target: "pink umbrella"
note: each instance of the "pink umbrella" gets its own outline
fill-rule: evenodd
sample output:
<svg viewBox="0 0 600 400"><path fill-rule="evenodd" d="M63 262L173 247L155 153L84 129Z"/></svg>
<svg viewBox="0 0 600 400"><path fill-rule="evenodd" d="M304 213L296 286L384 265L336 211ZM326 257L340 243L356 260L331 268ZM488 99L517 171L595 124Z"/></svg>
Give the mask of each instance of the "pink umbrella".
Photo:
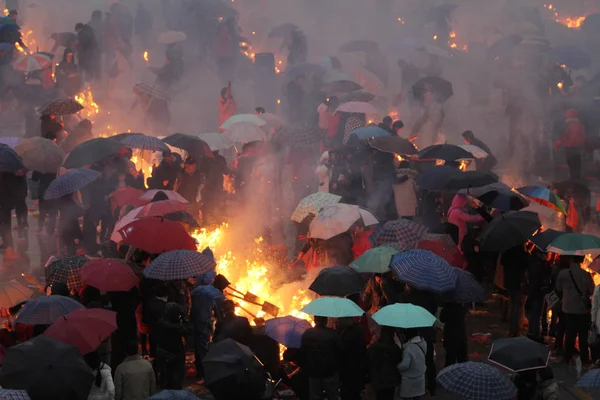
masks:
<svg viewBox="0 0 600 400"><path fill-rule="evenodd" d="M168 198L170 200L176 200L183 203L187 203L189 202L178 193L174 191L170 190L158 190L154 189L152 190L148 190L145 194L140 197L140 199L145 200L151 201L154 197L159 191L164 193Z"/></svg>

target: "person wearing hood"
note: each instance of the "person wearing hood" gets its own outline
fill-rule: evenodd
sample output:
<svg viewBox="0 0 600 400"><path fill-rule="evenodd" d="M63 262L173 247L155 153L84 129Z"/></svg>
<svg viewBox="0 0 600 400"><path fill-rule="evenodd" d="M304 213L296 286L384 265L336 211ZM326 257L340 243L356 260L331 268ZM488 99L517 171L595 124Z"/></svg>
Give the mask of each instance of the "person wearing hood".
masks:
<svg viewBox="0 0 600 400"><path fill-rule="evenodd" d="M66 48L63 53L63 57L56 70L56 79L57 87L63 91L65 95L71 97L78 93L81 89L82 83L79 68L75 62L73 49L69 48Z"/></svg>
<svg viewBox="0 0 600 400"><path fill-rule="evenodd" d="M425 380L426 364L425 359L427 351L427 343L420 335L418 329L413 328L405 330L405 337L406 341L403 345L402 362L397 365L398 370L402 376L399 393L400 399L418 399L425 394Z"/></svg>
<svg viewBox="0 0 600 400"><path fill-rule="evenodd" d="M157 351L156 361L158 370L160 375L159 380L163 389L181 390L183 387L183 383L186 371L185 366L185 349L183 338L190 330L188 327L183 315L183 309L179 304L170 302L166 306L164 315L158 324Z"/></svg>
<svg viewBox="0 0 600 400"><path fill-rule="evenodd" d="M462 136L466 144L471 145L478 147L487 153L487 155L485 158L476 160L476 170L481 171L490 171L497 163L497 159L493 154L491 150L483 141L476 137L472 131L468 130L464 132L463 131Z"/></svg>
<svg viewBox="0 0 600 400"><path fill-rule="evenodd" d="M470 223L485 221L481 215L472 215L467 212L466 209L468 202L467 196L463 194L456 194L449 209L447 214L448 222L457 226L459 231L459 247L467 231L467 224Z"/></svg>
<svg viewBox="0 0 600 400"><path fill-rule="evenodd" d="M150 189L165 190L173 190L178 176L182 168L175 162L175 158L173 154L169 149L162 152L162 159L159 165L152 170L152 176L148 180L148 185Z"/></svg>
<svg viewBox="0 0 600 400"><path fill-rule="evenodd" d="M578 111L574 109L568 109L565 114L565 130L562 136L554 143L554 151L558 151L561 146L565 148L566 161L568 165L571 179L573 180L577 180L581 178L581 166L583 149L586 142L586 135L585 130L579 119Z"/></svg>

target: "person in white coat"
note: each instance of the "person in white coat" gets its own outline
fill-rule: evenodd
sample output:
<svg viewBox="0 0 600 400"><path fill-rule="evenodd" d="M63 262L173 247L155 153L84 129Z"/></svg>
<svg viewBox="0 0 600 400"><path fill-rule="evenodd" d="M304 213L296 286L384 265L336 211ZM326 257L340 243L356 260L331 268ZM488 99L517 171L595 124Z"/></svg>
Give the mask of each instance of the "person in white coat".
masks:
<svg viewBox="0 0 600 400"><path fill-rule="evenodd" d="M417 329L406 329L406 342L403 347L402 361L397 367L402 377L401 384L399 390L399 397L403 400L418 400L421 396L425 395L425 381L426 363L427 343L420 335ZM398 396L398 389L396 394Z"/></svg>
<svg viewBox="0 0 600 400"><path fill-rule="evenodd" d="M100 357L97 351L89 353L84 356L85 361L95 374L95 379L88 396L88 400L114 400L115 396L115 389L110 366L100 361Z"/></svg>

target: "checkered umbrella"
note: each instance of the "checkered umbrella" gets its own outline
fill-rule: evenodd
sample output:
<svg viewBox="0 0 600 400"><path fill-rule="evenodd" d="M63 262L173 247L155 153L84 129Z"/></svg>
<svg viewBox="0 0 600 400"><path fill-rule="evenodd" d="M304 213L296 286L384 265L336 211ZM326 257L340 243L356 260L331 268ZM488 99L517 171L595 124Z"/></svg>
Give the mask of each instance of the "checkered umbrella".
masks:
<svg viewBox="0 0 600 400"><path fill-rule="evenodd" d="M29 396L25 390L0 389L0 399L5 400L31 400Z"/></svg>
<svg viewBox="0 0 600 400"><path fill-rule="evenodd" d="M408 246L413 247L428 233L428 229L424 226L408 220L401 219L393 221L389 221L380 227L370 236L370 240L374 247L397 243L402 243Z"/></svg>
<svg viewBox="0 0 600 400"><path fill-rule="evenodd" d="M57 319L77 309L84 308L82 304L66 296L54 295L49 296L42 296L27 302L17 315L16 322L28 325L50 325Z"/></svg>
<svg viewBox="0 0 600 400"><path fill-rule="evenodd" d="M410 250L397 254L392 257L390 268L396 275L398 279L418 289L441 293L455 289L458 281L458 275L455 268L452 267L442 258L429 251L423 250Z"/></svg>
<svg viewBox="0 0 600 400"><path fill-rule="evenodd" d="M289 125L282 127L280 131L278 131L273 138L275 142L291 146L301 146L313 144L319 142L323 136L317 127L308 127L301 125Z"/></svg>
<svg viewBox="0 0 600 400"><path fill-rule="evenodd" d="M600 369L592 369L581 377L574 386L577 387L589 388L593 388L600 387Z"/></svg>
<svg viewBox="0 0 600 400"><path fill-rule="evenodd" d="M66 283L68 288L71 290L77 290L84 286L84 284L81 279L79 271L90 259L83 256L67 256L62 258L56 259L47 266L46 272L46 282L49 286L57 282L61 282Z"/></svg>
<svg viewBox="0 0 600 400"><path fill-rule="evenodd" d="M39 113L43 115L68 115L77 113L85 107L75 100L69 98L67 99L60 99L54 100L44 105L40 108Z"/></svg>
<svg viewBox="0 0 600 400"><path fill-rule="evenodd" d="M291 220L299 223L300 222L310 215L317 216L323 208L330 205L339 203L342 197L337 195L325 192L318 192L301 199L290 218Z"/></svg>
<svg viewBox="0 0 600 400"><path fill-rule="evenodd" d="M169 149L167 145L162 141L156 137L148 136L141 134L135 134L123 138L119 141L126 147L134 149L139 149L145 151L165 151Z"/></svg>
<svg viewBox="0 0 600 400"><path fill-rule="evenodd" d="M97 179L101 175L100 172L94 170L81 168L83 169L72 169L59 177L50 184L44 195L45 200L58 199L62 197L75 192L81 189Z"/></svg>
<svg viewBox="0 0 600 400"><path fill-rule="evenodd" d="M160 100L169 100L169 94L167 90L163 87L157 84L138 83L134 85L133 90L134 94L140 95L144 94Z"/></svg>
<svg viewBox="0 0 600 400"><path fill-rule="evenodd" d="M216 263L214 259L196 251L186 250L176 250L161 254L143 271L145 277L165 281L187 279L196 277L215 269Z"/></svg>
<svg viewBox="0 0 600 400"><path fill-rule="evenodd" d="M515 398L517 392L517 388L507 377L502 375L496 368L486 364L474 362L466 362L452 365L441 370L436 380L443 386L445 390L461 395L470 400L511 400Z"/></svg>
<svg viewBox="0 0 600 400"><path fill-rule="evenodd" d="M454 268L454 269L458 275L457 285L455 289L442 295L442 301L452 303L476 303L483 302L486 298L484 289L475 278L472 274L459 268Z"/></svg>

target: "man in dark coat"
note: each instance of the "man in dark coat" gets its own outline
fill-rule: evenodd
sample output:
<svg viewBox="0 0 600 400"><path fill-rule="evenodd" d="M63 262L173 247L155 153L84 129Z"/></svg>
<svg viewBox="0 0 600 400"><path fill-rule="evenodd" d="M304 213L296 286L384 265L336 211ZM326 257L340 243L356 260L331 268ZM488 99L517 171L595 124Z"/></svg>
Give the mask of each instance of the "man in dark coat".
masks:
<svg viewBox="0 0 600 400"><path fill-rule="evenodd" d="M351 318L339 318L338 331L342 347L340 355L340 382L341 386L340 395L344 400L361 400L361 393L364 388L365 378L366 350L362 326Z"/></svg>
<svg viewBox="0 0 600 400"><path fill-rule="evenodd" d="M182 390L185 376L185 348L183 339L191 330L187 323L183 317L183 309L178 303L167 303L164 316L159 322L157 326L157 355L156 359L157 367L160 372L160 376L159 381L163 389Z"/></svg>
<svg viewBox="0 0 600 400"><path fill-rule="evenodd" d="M190 213L195 217L197 217L200 204L200 191L201 185L205 183L206 176L203 171L199 170L195 158L191 157L187 157L183 171L181 171L177 179L176 191L190 203Z"/></svg>
<svg viewBox="0 0 600 400"><path fill-rule="evenodd" d="M176 164L175 158L170 150L165 150L162 155L163 157L159 165L152 170L152 175L148 180L148 185L150 189L165 190L173 190L178 176L181 170L180 166Z"/></svg>
<svg viewBox="0 0 600 400"><path fill-rule="evenodd" d="M508 291L509 297L509 336L514 337L519 336L521 311L523 304L522 288L524 283L525 275L529 262L529 256L522 245L511 248L503 253L500 261L504 271L504 288Z"/></svg>
<svg viewBox="0 0 600 400"><path fill-rule="evenodd" d="M467 309L463 304L445 303L440 316L440 320L444 323L444 330L443 343L446 353L445 367L457 363L467 362L467 335L465 319L467 313Z"/></svg>
<svg viewBox="0 0 600 400"><path fill-rule="evenodd" d="M228 338L232 339L239 343L249 346L251 345L252 335L252 329L247 318L242 316L237 316L235 313L235 304L230 300L225 300L222 305L222 309L223 315L221 319L217 321L214 334L213 342L216 342L224 340Z"/></svg>
<svg viewBox="0 0 600 400"><path fill-rule="evenodd" d="M489 155L483 159L478 159L476 163L477 170L490 170L497 164L497 160L488 146L481 140L475 137L474 132L467 130L462 135L465 143L476 146L480 148L486 152Z"/></svg>
<svg viewBox="0 0 600 400"><path fill-rule="evenodd" d="M100 77L100 54L99 47L92 28L89 25L81 23L76 23L75 30L78 36L77 42L77 46L79 65L86 74L85 79L89 81L99 79Z"/></svg>

